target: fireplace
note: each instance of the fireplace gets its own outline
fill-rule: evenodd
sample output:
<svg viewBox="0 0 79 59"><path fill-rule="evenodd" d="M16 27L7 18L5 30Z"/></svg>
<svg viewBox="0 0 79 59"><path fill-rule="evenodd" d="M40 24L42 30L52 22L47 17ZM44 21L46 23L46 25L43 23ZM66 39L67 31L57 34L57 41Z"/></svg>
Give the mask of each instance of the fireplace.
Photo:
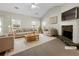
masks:
<svg viewBox="0 0 79 59"><path fill-rule="evenodd" d="M73 25L63 25L62 28L62 36L63 36L71 40L72 42L73 36Z"/></svg>

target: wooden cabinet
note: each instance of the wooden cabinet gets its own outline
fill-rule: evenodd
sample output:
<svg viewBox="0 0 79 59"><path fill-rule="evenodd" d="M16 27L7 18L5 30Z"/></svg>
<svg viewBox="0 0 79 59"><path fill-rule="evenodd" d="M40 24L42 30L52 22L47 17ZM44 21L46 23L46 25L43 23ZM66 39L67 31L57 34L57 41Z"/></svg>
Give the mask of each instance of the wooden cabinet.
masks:
<svg viewBox="0 0 79 59"><path fill-rule="evenodd" d="M6 51L10 49L13 49L14 47L14 41L13 37L0 37L0 53Z"/></svg>
<svg viewBox="0 0 79 59"><path fill-rule="evenodd" d="M79 7L74 7L76 8L73 8L67 11L62 13L62 18L63 22L65 20L71 20L78 19L79 17Z"/></svg>

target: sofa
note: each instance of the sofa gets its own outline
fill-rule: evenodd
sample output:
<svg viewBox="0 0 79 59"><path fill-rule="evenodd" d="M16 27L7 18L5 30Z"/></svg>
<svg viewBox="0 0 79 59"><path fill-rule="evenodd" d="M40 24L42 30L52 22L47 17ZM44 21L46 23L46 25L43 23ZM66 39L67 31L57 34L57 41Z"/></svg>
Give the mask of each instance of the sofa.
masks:
<svg viewBox="0 0 79 59"><path fill-rule="evenodd" d="M14 38L12 36L8 36L4 35L6 36L1 36L0 39L0 53L1 53L14 48Z"/></svg>
<svg viewBox="0 0 79 59"><path fill-rule="evenodd" d="M20 28L22 29L18 29L12 33L8 33L8 36L15 36L15 38L20 38L25 37L23 36L28 34L26 33L29 33L33 31L32 28Z"/></svg>

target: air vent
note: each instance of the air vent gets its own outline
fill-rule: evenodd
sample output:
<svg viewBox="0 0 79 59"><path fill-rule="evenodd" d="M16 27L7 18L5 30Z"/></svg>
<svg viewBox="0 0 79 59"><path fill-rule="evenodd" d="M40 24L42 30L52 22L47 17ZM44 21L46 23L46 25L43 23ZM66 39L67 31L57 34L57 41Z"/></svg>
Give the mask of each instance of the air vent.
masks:
<svg viewBox="0 0 79 59"><path fill-rule="evenodd" d="M13 8L18 9L20 8L16 6Z"/></svg>

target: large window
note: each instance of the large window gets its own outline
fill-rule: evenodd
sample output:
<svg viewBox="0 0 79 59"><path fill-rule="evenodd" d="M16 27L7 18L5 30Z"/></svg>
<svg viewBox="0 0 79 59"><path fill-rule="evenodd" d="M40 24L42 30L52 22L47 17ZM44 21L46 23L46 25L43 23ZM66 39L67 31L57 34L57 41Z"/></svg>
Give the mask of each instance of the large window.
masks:
<svg viewBox="0 0 79 59"><path fill-rule="evenodd" d="M12 25L21 25L21 20L13 19L12 20Z"/></svg>
<svg viewBox="0 0 79 59"><path fill-rule="evenodd" d="M12 25L13 29L16 29L21 27L21 20L13 19L12 20Z"/></svg>

